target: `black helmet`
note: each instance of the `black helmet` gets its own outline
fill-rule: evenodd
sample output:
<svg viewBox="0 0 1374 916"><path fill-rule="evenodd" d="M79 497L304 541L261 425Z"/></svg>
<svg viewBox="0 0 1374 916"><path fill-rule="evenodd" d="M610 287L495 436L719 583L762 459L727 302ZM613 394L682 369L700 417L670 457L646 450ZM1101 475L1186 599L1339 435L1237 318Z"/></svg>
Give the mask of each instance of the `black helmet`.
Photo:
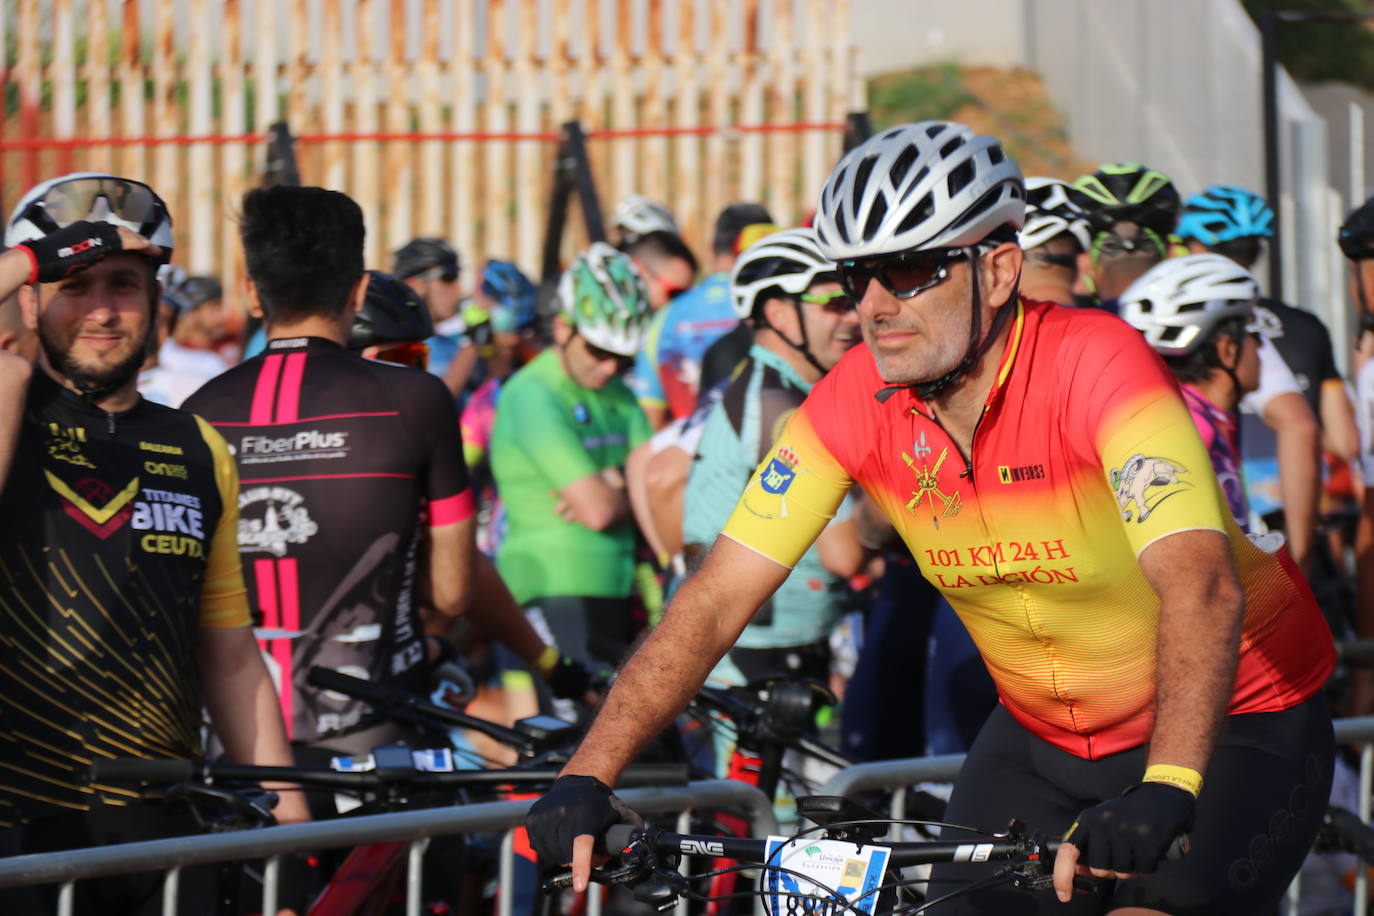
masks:
<svg viewBox="0 0 1374 916"><path fill-rule="evenodd" d="M396 277L403 280L432 269L439 269L456 277L461 267L457 252L449 243L439 238L421 237L412 240L395 253L393 271Z"/></svg>
<svg viewBox="0 0 1374 916"><path fill-rule="evenodd" d="M1374 258L1374 196L1371 196L1365 203L1351 212L1340 228L1338 234L1338 242L1343 253L1348 259L1357 260Z"/></svg>
<svg viewBox="0 0 1374 916"><path fill-rule="evenodd" d="M359 350L374 345L423 341L434 334L433 322L424 300L404 282L386 273L370 270L364 306L355 315L347 343L348 349Z"/></svg>
<svg viewBox="0 0 1374 916"><path fill-rule="evenodd" d="M1139 164L1127 162L1101 165L1093 174L1081 176L1072 183L1074 201L1087 210L1095 232L1108 231L1115 222L1133 222L1162 236L1174 232L1181 207L1180 195L1170 179L1162 173Z"/></svg>
<svg viewBox="0 0 1374 916"><path fill-rule="evenodd" d="M180 311L187 311L214 300L223 298L223 288L219 279L209 276L191 276L173 286L165 292L164 298L170 301Z"/></svg>

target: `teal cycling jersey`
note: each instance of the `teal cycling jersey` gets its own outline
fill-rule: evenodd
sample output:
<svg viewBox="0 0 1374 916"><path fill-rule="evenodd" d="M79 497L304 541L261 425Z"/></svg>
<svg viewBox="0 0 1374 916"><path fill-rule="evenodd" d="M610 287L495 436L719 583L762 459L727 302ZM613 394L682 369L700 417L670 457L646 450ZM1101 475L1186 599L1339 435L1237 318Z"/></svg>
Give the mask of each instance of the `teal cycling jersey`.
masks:
<svg viewBox="0 0 1374 916"><path fill-rule="evenodd" d="M759 462L765 458L790 417L800 405L812 387L777 353L756 345L749 350L748 361L710 410L685 491L684 539L687 544L709 546L720 532ZM826 639L841 611L837 593L842 580L823 569L816 546L809 548L771 600L762 606L735 644L740 648L763 649L805 645ZM848 514L847 504L842 504L835 518L842 521Z"/></svg>

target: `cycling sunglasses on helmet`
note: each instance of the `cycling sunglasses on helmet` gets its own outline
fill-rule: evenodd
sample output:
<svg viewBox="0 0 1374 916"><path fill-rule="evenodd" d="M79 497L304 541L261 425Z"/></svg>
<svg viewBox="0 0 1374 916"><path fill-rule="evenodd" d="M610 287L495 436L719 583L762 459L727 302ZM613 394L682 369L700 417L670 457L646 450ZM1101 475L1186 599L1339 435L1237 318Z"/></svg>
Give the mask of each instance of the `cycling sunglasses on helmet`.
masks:
<svg viewBox="0 0 1374 916"><path fill-rule="evenodd" d="M949 264L968 257L968 248L946 248L903 252L874 258L858 260L842 260L837 263L838 281L845 292L857 302L863 298L871 281L876 278L886 290L898 299L908 299L943 282L949 275Z"/></svg>
<svg viewBox="0 0 1374 916"><path fill-rule="evenodd" d="M54 185L41 197L31 202L21 216L48 234L80 220L109 221L111 215L127 224L140 226L144 235L168 218L165 205L152 189L143 183L127 179L100 176L76 178Z"/></svg>

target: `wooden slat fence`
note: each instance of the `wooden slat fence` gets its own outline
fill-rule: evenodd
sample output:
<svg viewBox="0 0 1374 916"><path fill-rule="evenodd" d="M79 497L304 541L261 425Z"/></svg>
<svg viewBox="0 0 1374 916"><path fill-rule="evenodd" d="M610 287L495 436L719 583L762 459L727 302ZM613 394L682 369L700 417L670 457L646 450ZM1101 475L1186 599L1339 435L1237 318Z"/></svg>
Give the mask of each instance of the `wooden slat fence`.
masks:
<svg viewBox="0 0 1374 916"><path fill-rule="evenodd" d="M357 199L368 217L368 264L389 268L391 252L418 233L448 236L471 264L489 256L513 258L531 273L537 268L558 125L578 118L587 132L603 208L636 191L674 208L689 241L705 255L714 213L731 200L762 200L784 224L804 218L840 148L844 116L864 103L846 0L121 0L9 0L0 16L0 87L6 106L0 125L0 202L7 214L25 188L40 178L75 169L110 170L149 182L167 199L177 221L178 261L191 273L222 273L231 289L241 271L232 218L239 194L258 180L267 128L285 118L295 136L302 181L341 189ZM567 252L585 241L575 220Z"/></svg>

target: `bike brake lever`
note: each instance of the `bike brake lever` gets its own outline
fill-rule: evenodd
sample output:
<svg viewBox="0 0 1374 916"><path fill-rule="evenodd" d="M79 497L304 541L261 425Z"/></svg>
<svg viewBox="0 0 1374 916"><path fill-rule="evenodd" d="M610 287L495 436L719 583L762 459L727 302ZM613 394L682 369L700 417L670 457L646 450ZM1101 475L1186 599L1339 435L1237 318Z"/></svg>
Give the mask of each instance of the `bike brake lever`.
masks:
<svg viewBox="0 0 1374 916"><path fill-rule="evenodd" d="M596 867L591 870L590 878L592 882L605 885L610 885L630 883L640 878L644 871L643 863L637 860L629 860L614 867L604 866ZM545 891L564 890L572 887L572 870L566 870L545 878L541 885Z"/></svg>

